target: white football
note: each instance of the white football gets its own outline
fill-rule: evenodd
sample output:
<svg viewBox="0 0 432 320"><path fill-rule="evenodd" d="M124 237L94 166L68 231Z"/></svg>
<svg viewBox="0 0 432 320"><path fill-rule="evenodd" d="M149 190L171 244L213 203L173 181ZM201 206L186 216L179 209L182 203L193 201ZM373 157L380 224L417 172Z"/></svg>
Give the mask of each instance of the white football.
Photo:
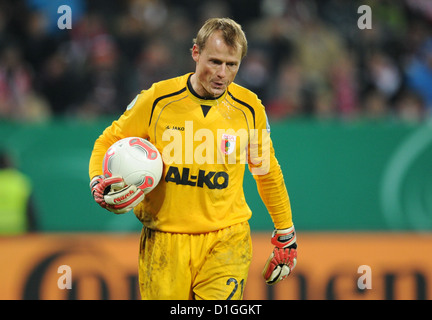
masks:
<svg viewBox="0 0 432 320"><path fill-rule="evenodd" d="M156 147L148 141L142 138L136 137L128 137L115 142L107 151L103 160L103 172L106 177L115 176L121 176L127 185L134 185L142 189L146 195L155 188L161 179L163 168L163 162L160 154Z"/></svg>

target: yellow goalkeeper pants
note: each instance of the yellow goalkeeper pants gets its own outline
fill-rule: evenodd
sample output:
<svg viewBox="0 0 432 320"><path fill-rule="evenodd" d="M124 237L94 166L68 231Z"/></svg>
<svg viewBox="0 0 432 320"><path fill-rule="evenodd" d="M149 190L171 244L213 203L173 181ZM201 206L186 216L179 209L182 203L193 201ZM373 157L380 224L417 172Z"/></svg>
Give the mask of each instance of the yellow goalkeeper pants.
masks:
<svg viewBox="0 0 432 320"><path fill-rule="evenodd" d="M144 227L141 234L139 261L139 282L141 297L145 300L239 300L243 298L243 290L246 282L252 255L252 247L249 224L245 222L216 231L203 234L185 234L169 233L151 230Z"/></svg>

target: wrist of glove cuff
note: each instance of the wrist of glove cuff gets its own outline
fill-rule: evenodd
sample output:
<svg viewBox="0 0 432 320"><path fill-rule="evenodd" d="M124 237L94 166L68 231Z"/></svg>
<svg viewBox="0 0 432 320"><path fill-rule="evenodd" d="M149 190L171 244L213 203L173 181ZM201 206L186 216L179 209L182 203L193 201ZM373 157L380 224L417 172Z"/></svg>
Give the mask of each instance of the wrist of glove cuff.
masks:
<svg viewBox="0 0 432 320"><path fill-rule="evenodd" d="M292 227L285 229L275 229L272 234L271 243L275 246L279 248L297 248L296 239L296 234L295 230L294 225Z"/></svg>
<svg viewBox="0 0 432 320"><path fill-rule="evenodd" d="M99 175L94 177L93 177L90 182L90 184L89 184L92 195L93 195L96 190L95 189L97 185L103 181L104 177L105 176Z"/></svg>
<svg viewBox="0 0 432 320"><path fill-rule="evenodd" d="M104 176L100 175L93 177L90 183L91 194L96 202L103 208L106 208L107 205L104 199L105 188L104 185Z"/></svg>

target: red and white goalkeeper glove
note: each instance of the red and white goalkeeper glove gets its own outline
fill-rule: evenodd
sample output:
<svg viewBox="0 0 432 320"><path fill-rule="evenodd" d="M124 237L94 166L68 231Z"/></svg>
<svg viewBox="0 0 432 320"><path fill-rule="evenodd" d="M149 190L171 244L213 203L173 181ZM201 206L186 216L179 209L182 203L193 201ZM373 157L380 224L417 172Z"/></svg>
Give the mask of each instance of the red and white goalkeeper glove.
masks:
<svg viewBox="0 0 432 320"><path fill-rule="evenodd" d="M294 226L290 227L291 228L280 230L274 230L272 236L271 242L275 245L274 249L266 263L262 274L267 284L272 285L286 278L292 271L295 267L297 262L297 252L296 235Z"/></svg>
<svg viewBox="0 0 432 320"><path fill-rule="evenodd" d="M141 202L144 198L144 191L134 185L127 186L122 178L118 176L115 176L106 178L103 176L95 176L90 183L91 192L96 202L102 207L114 213L119 214L125 213L131 210Z"/></svg>

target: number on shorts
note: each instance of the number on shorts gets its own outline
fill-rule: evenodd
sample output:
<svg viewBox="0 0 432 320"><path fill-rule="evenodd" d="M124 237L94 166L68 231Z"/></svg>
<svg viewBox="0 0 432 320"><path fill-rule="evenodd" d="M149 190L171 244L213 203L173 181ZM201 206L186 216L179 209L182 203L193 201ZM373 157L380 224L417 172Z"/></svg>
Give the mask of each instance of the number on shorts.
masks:
<svg viewBox="0 0 432 320"><path fill-rule="evenodd" d="M227 300L231 300L235 293L237 292L238 288L238 281L234 278L229 278L226 284L229 285L233 282L234 282L234 287L232 291L228 297ZM240 282L241 288L241 293L240 291L241 296L243 294L244 284L244 280L243 278Z"/></svg>

